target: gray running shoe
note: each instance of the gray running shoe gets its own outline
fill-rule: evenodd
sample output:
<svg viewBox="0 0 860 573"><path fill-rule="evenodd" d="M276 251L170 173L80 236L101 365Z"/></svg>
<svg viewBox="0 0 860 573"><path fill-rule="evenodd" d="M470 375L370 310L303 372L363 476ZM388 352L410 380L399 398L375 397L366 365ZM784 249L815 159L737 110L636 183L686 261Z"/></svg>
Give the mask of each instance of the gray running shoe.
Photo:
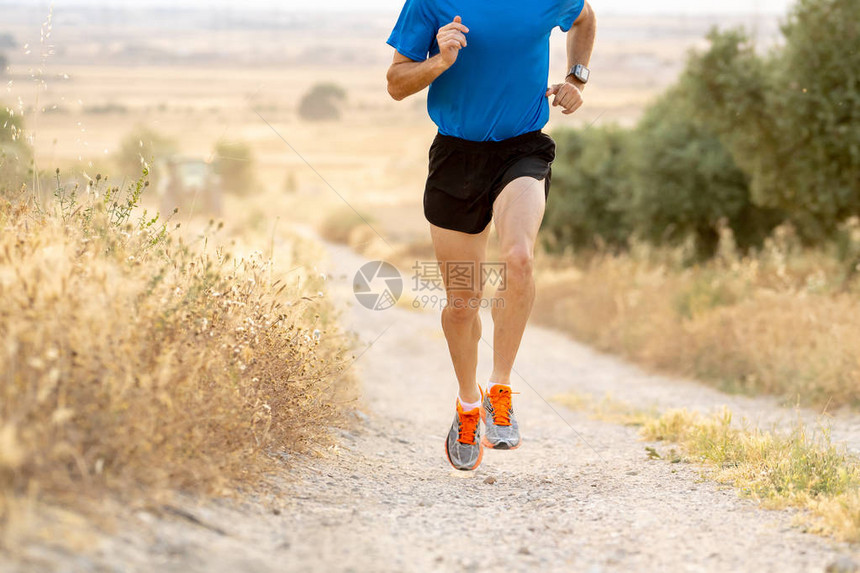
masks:
<svg viewBox="0 0 860 573"><path fill-rule="evenodd" d="M446 439L446 456L453 467L458 470L466 471L476 469L481 463L483 452L480 436L480 428L481 408L476 408L468 412L464 412L458 399L457 404L457 412Z"/></svg>
<svg viewBox="0 0 860 573"><path fill-rule="evenodd" d="M514 415L511 402L512 392L509 386L498 384L486 393L482 405L482 416L486 429L482 442L485 447L493 449L506 450L512 450L520 447L521 441L517 420Z"/></svg>

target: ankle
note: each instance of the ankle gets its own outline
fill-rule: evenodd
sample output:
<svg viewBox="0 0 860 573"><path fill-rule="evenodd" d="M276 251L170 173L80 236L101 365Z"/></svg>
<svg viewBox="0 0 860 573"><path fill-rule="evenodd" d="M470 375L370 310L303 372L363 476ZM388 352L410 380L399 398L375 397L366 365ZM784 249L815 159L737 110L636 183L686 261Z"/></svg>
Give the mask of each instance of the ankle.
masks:
<svg viewBox="0 0 860 573"><path fill-rule="evenodd" d="M461 389L458 395L458 398L463 405L469 404L480 403L482 397L482 393L479 386L476 384L471 390L465 391Z"/></svg>
<svg viewBox="0 0 860 573"><path fill-rule="evenodd" d="M488 382L487 389L489 392L493 387L501 385L510 388L511 384L509 379L503 380L492 380L492 379Z"/></svg>

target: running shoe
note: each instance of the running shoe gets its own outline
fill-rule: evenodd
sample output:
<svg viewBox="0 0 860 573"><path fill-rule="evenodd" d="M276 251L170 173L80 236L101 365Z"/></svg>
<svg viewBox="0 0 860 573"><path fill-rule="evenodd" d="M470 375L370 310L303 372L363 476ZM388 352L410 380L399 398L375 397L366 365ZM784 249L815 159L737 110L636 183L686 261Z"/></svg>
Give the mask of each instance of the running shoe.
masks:
<svg viewBox="0 0 860 573"><path fill-rule="evenodd" d="M518 424L512 409L512 392L509 386L501 384L497 384L488 391L484 398L481 411L485 426L485 433L481 443L487 448L503 450L512 450L518 448L521 442Z"/></svg>
<svg viewBox="0 0 860 573"><path fill-rule="evenodd" d="M464 411L458 398L455 417L446 439L446 456L453 467L458 470L466 471L476 469L482 461L483 449L480 438L480 428L481 408L475 408L470 411Z"/></svg>

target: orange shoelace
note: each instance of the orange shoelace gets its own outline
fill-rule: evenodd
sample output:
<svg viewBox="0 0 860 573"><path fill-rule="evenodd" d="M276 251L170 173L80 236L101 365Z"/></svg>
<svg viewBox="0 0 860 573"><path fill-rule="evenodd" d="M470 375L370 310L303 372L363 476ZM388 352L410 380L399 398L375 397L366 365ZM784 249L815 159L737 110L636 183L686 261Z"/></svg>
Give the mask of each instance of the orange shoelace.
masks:
<svg viewBox="0 0 860 573"><path fill-rule="evenodd" d="M476 440L475 436L480 418L480 409L476 408L468 412L463 411L458 402L457 409L459 424L459 435L458 442L466 444L474 444Z"/></svg>
<svg viewBox="0 0 860 573"><path fill-rule="evenodd" d="M488 396L493 409L493 421L496 426L511 426L510 417L512 409L512 403L511 399L513 393L510 388L503 385L497 385L490 390Z"/></svg>

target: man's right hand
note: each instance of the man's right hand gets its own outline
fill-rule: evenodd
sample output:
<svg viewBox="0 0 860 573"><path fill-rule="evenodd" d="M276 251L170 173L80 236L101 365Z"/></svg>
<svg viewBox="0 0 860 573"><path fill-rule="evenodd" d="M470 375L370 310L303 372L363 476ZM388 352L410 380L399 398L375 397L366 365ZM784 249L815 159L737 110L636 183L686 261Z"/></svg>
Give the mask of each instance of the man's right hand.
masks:
<svg viewBox="0 0 860 573"><path fill-rule="evenodd" d="M469 29L461 23L461 16L456 16L453 21L439 29L436 38L440 52L431 58L421 61L415 61L395 50L394 59L387 74L388 92L396 100L401 100L424 89L456 62L460 50L467 46L466 37Z"/></svg>
<svg viewBox="0 0 860 573"><path fill-rule="evenodd" d="M452 22L439 29L436 38L440 51L440 57L447 67L451 66L456 62L460 49L466 47L467 43L466 38L469 29L461 23L462 21L460 16L456 16Z"/></svg>

